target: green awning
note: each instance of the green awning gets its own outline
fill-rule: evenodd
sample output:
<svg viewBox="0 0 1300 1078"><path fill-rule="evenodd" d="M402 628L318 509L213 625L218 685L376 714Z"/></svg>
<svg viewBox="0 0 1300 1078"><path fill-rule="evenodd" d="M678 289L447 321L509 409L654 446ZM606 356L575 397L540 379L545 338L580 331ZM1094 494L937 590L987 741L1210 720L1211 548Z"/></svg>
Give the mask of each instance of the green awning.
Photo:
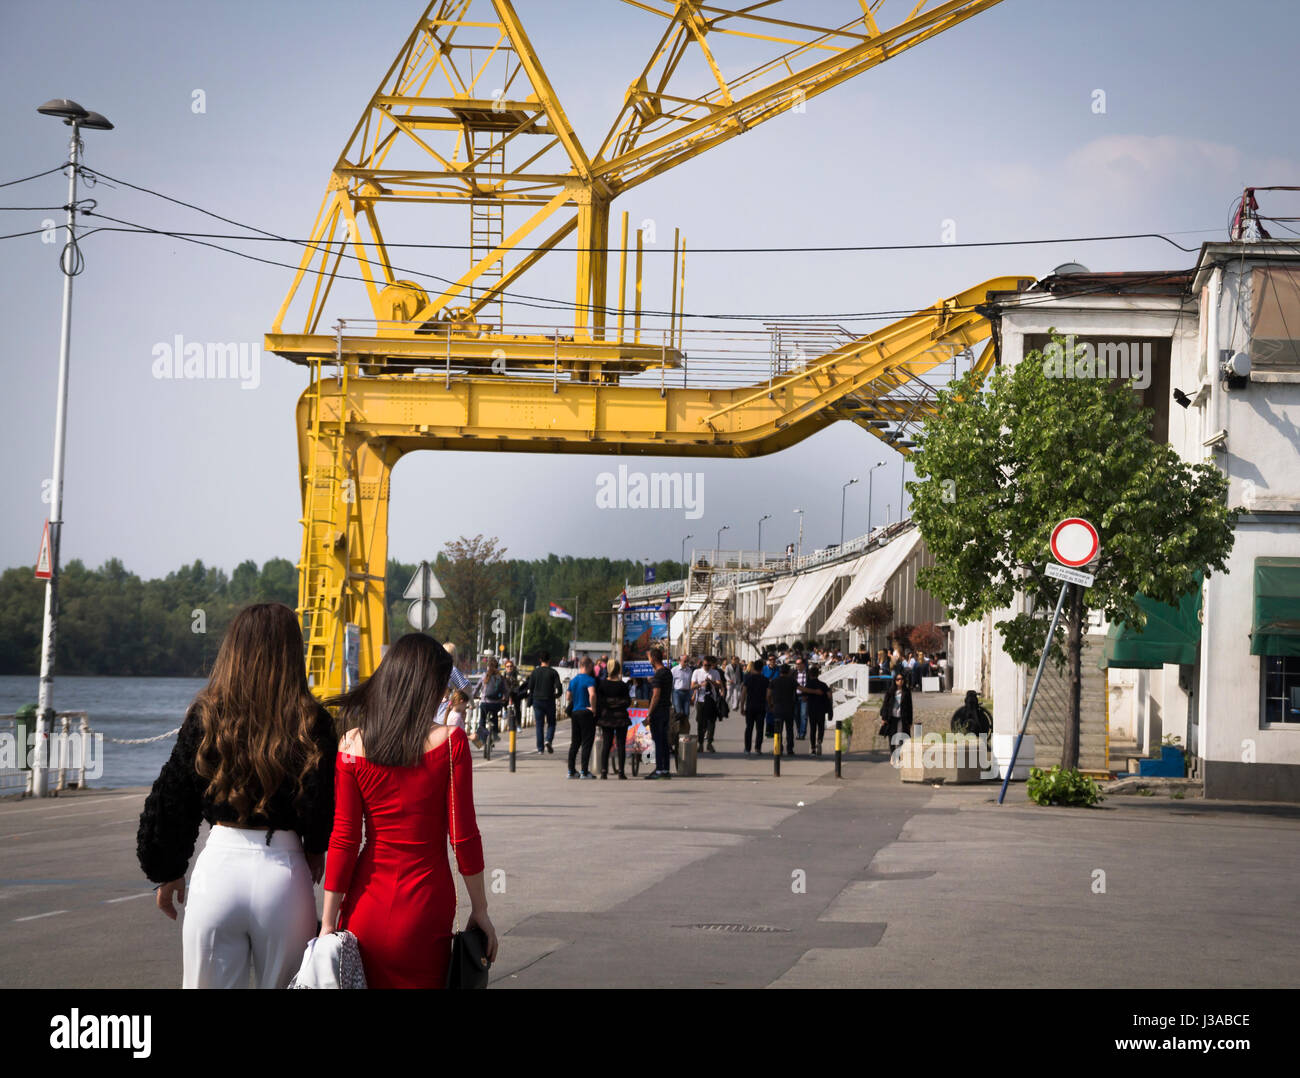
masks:
<svg viewBox="0 0 1300 1078"><path fill-rule="evenodd" d="M1260 656L1300 656L1300 558L1262 557L1255 559L1253 619L1250 654Z"/></svg>
<svg viewBox="0 0 1300 1078"><path fill-rule="evenodd" d="M1113 623L1108 631L1099 668L1161 669L1165 664L1192 664L1196 662L1197 649L1201 636L1200 614L1202 589L1199 578L1197 586L1182 597L1176 605L1160 603L1139 594L1135 599L1147 617L1146 626L1140 632L1126 623Z"/></svg>

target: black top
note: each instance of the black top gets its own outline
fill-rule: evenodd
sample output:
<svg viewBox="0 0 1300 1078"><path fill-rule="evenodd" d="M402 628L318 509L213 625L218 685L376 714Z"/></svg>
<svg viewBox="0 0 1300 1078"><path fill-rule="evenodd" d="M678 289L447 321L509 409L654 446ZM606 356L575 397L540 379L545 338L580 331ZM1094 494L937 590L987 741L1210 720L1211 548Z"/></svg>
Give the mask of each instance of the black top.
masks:
<svg viewBox="0 0 1300 1078"><path fill-rule="evenodd" d="M810 717L816 717L830 714L832 710L832 702L829 687L818 678L810 676L807 681L805 688L819 691L806 694L806 701Z"/></svg>
<svg viewBox="0 0 1300 1078"><path fill-rule="evenodd" d="M781 717L788 717L794 714L797 689L797 682L791 674L778 676L770 681L769 685L772 701L771 708L773 715Z"/></svg>
<svg viewBox="0 0 1300 1078"><path fill-rule="evenodd" d="M196 764L203 728L195 710L191 707L178 734L176 744L144 804L137 836L137 857L146 877L153 883L166 883L184 876L195 845L201 821L238 823L238 815L230 805L214 806L205 792L208 782L197 773ZM326 852L334 816L334 770L338 744L331 715L319 707L312 735L323 755L316 771L308 775L301 800L296 800L293 782L286 782L271 798L266 815L254 815L244 823L248 826L298 832L306 852L314 854Z"/></svg>
<svg viewBox="0 0 1300 1078"><path fill-rule="evenodd" d="M530 674L527 685L531 702L540 704L560 697L563 693L562 682L557 672L551 666L539 666Z"/></svg>
<svg viewBox="0 0 1300 1078"><path fill-rule="evenodd" d="M596 682L598 719L601 724L620 726L630 725L628 710L631 700L631 685L619 679L603 678Z"/></svg>
<svg viewBox="0 0 1300 1078"><path fill-rule="evenodd" d="M748 716L763 716L767 710L767 690L769 686L769 679L760 673L747 673L743 680L745 703L745 711Z"/></svg>
<svg viewBox="0 0 1300 1078"><path fill-rule="evenodd" d="M659 697L653 715L662 715L670 712L673 687L672 674L666 666L660 666L653 674L651 686L653 692L655 688L659 689Z"/></svg>

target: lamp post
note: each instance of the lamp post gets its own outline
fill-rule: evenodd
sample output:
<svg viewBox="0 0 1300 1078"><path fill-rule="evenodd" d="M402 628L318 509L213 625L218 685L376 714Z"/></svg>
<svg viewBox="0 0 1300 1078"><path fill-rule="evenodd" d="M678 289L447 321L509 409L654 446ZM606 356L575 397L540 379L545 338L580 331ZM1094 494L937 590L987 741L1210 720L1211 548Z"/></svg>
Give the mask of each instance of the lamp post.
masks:
<svg viewBox="0 0 1300 1078"><path fill-rule="evenodd" d="M718 556L720 550L721 536L723 531L730 530L730 525L723 525L718 530L715 544L714 557L713 561L715 569L717 566Z"/></svg>
<svg viewBox="0 0 1300 1078"><path fill-rule="evenodd" d="M762 553L762 528L763 522L771 517L771 514L765 514L758 520L758 538L757 549L760 554Z"/></svg>
<svg viewBox="0 0 1300 1078"><path fill-rule="evenodd" d="M901 458L900 477L900 524L903 519L906 463L906 457L900 454Z"/></svg>
<svg viewBox="0 0 1300 1078"><path fill-rule="evenodd" d="M868 524L867 534L869 539L872 530L873 510L873 471L885 465L885 461L879 461L869 469Z"/></svg>
<svg viewBox="0 0 1300 1078"><path fill-rule="evenodd" d="M35 753L32 768L32 792L37 798L47 795L48 735L54 721L53 690L62 515L62 494L66 429L73 279L83 268L75 233L78 172L82 147L80 129L113 130L113 125L101 114L89 111L69 99L52 99L38 108L39 114L58 117L72 129L70 144L68 201L66 207L67 241L60 256L60 267L64 277L60 354L57 389L51 506L48 530L49 575L46 582L42 637Z"/></svg>
<svg viewBox="0 0 1300 1078"><path fill-rule="evenodd" d="M685 549L685 545L688 540L694 537L693 534L688 534L681 540L681 561L684 567L684 572L688 573L688 567L686 566Z"/></svg>
<svg viewBox="0 0 1300 1078"><path fill-rule="evenodd" d="M859 479L855 477L842 485L842 499L841 528L840 545L842 546L844 541L845 519L845 512L847 492L848 487L858 483Z"/></svg>
<svg viewBox="0 0 1300 1078"><path fill-rule="evenodd" d="M804 510L801 508L796 508L793 512L799 515L799 525L798 538L796 548L796 566L801 557L804 519L803 520Z"/></svg>

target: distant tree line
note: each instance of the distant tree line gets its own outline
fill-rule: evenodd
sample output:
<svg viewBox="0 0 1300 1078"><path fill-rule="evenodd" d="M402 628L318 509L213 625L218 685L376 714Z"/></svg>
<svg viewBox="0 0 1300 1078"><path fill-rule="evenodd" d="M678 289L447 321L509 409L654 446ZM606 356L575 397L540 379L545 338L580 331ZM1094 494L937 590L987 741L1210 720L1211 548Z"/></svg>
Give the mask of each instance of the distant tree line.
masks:
<svg viewBox="0 0 1300 1078"><path fill-rule="evenodd" d="M292 561L275 557L260 568L251 560L242 563L230 574L197 561L159 579L143 580L113 558L97 569L87 569L80 560L70 561L60 573L60 611L56 644L56 670L65 675L206 676L233 612L252 601L276 601L296 605L297 572ZM29 567L7 569L0 576L0 674L38 674L45 584L35 579Z"/></svg>
<svg viewBox="0 0 1300 1078"><path fill-rule="evenodd" d="M297 604L297 572L293 561L274 557L261 566L249 559L229 573L196 561L158 579L145 580L127 570L118 558L90 570L79 560L70 561L61 571L56 670L65 675L206 677L231 617L242 606L263 600ZM448 543L432 564L448 598L436 601L440 612L431 635L456 642L463 658L475 648L480 617L489 636L492 610L503 609L516 622L526 601L529 614L525 637L525 655L545 648L559 655L575 634L572 622L547 617L547 605L553 601L578 614L578 639L606 639L610 634L610 606L625 584L641 584L644 566L639 561L552 556L531 560L506 559L498 541L477 536ZM45 587L26 566L0 572L0 675L37 675ZM401 595L417 566L390 560L386 570L391 637L411 631L405 617L409 603ZM682 577L685 568L676 561L652 563L660 582Z"/></svg>

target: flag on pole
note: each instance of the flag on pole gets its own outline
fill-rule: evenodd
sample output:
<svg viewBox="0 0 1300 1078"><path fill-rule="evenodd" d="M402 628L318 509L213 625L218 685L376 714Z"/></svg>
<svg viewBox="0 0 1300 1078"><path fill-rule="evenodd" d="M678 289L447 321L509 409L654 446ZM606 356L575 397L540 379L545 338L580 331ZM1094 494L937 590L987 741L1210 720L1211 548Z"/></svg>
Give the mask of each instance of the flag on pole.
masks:
<svg viewBox="0 0 1300 1078"><path fill-rule="evenodd" d="M626 611L629 607L629 601L626 592L626 588L624 588L620 596L620 603L619 608L620 612Z"/></svg>
<svg viewBox="0 0 1300 1078"><path fill-rule="evenodd" d="M550 602L548 613L551 617L568 620L573 620L573 616L560 605L554 602Z"/></svg>
<svg viewBox="0 0 1300 1078"><path fill-rule="evenodd" d="M670 593L670 588L666 590L665 598L660 609L665 612L669 611L670 607L671 591Z"/></svg>

